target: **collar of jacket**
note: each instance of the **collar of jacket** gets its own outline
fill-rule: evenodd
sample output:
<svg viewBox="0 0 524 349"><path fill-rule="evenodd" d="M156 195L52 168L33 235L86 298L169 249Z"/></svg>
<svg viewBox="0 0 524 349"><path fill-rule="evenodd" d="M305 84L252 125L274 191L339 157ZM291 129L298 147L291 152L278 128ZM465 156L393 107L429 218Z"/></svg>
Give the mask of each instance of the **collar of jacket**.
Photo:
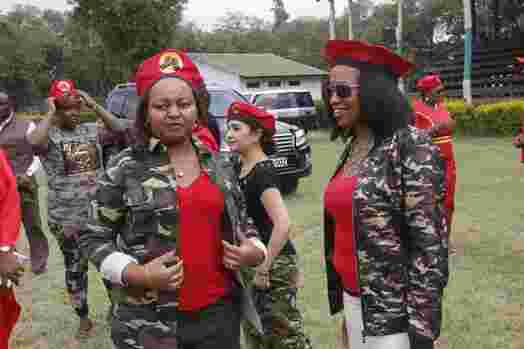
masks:
<svg viewBox="0 0 524 349"><path fill-rule="evenodd" d="M206 145L201 142L197 137L193 136L192 135L191 142L197 153L197 155L200 161L207 160L212 157L212 152L208 149ZM149 152L153 153L157 151L162 153L168 151L168 147L162 144L158 138L153 137L149 139L149 144L148 148Z"/></svg>

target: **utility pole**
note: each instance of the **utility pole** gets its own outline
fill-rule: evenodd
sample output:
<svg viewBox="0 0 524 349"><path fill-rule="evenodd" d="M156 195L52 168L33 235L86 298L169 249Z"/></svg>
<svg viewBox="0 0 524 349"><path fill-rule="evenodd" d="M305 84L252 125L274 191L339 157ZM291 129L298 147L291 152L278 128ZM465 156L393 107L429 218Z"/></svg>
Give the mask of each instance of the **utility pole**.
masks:
<svg viewBox="0 0 524 349"><path fill-rule="evenodd" d="M353 40L354 36L353 32L352 13L352 0L348 0L348 38L349 40Z"/></svg>
<svg viewBox="0 0 524 349"><path fill-rule="evenodd" d="M463 96L467 104L472 104L471 77L472 48L472 13L471 0L463 0L464 6L464 21L465 27L464 50L464 66L463 89Z"/></svg>
<svg viewBox="0 0 524 349"><path fill-rule="evenodd" d="M330 9L329 16L329 39L332 40L336 39L336 35L335 22L336 21L335 8L334 0L328 0ZM316 2L320 2L320 0L316 0Z"/></svg>
<svg viewBox="0 0 524 349"><path fill-rule="evenodd" d="M334 0L328 0L329 2L330 7L329 20L329 26L330 36L330 40L332 40L336 39L336 33L335 24L336 20L335 11L335 7Z"/></svg>
<svg viewBox="0 0 524 349"><path fill-rule="evenodd" d="M396 30L397 52L400 55L402 55L403 47L403 0L398 0L398 24ZM403 79L399 79L399 88L403 93L405 92L405 88Z"/></svg>

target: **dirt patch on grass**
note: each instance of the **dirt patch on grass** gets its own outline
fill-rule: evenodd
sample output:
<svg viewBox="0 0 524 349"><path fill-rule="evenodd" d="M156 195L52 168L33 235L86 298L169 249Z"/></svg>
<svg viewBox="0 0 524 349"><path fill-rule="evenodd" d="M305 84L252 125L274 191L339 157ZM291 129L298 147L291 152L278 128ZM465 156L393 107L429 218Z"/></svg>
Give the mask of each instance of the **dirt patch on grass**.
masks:
<svg viewBox="0 0 524 349"><path fill-rule="evenodd" d="M513 252L515 255L524 256L524 240L514 240L512 243L512 248Z"/></svg>
<svg viewBox="0 0 524 349"><path fill-rule="evenodd" d="M465 229L456 229L451 232L450 244L456 249L456 255L464 255L464 251L465 245L474 241L480 241L482 237L481 230L480 226L475 225L471 225Z"/></svg>
<svg viewBox="0 0 524 349"><path fill-rule="evenodd" d="M509 320L511 324L513 342L512 340L512 349L524 349L524 304L505 304L497 306L497 317L502 320L507 321Z"/></svg>

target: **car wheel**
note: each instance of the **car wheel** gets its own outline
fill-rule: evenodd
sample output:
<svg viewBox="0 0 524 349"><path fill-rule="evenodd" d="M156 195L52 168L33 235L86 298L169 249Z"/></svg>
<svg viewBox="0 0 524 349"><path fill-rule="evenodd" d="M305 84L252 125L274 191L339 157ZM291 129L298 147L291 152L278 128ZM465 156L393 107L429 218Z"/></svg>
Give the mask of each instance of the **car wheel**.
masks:
<svg viewBox="0 0 524 349"><path fill-rule="evenodd" d="M294 193L297 189L298 187L299 179L297 178L290 178L286 179L282 179L280 186L280 190L282 194L287 195Z"/></svg>

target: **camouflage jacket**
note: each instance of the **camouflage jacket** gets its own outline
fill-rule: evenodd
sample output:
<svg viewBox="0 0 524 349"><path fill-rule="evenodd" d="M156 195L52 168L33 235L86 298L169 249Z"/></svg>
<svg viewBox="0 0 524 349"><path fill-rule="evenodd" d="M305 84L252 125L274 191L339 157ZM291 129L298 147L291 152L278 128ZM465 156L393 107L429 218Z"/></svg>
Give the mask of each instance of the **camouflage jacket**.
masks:
<svg viewBox="0 0 524 349"><path fill-rule="evenodd" d="M178 220L179 208L176 197L176 179L170 163L167 148L153 138L148 146L137 145L127 148L110 160L103 174L98 178L96 194L91 203L89 220L86 231L80 238L80 245L87 253L91 261L99 268L106 257L115 252L122 252L133 257L142 264L169 251L176 249L179 236ZM238 244L244 238L258 237L258 233L251 218L248 217L244 198L235 176L233 162L224 155L212 153L196 139L192 139L202 168L224 194L224 211L221 230L224 240ZM244 315L261 330L261 325L247 290L243 290L244 308ZM239 287L243 289L244 282L240 272L235 274ZM202 219L206 218L203 212Z"/></svg>
<svg viewBox="0 0 524 349"><path fill-rule="evenodd" d="M353 226L356 243L358 271L364 322L364 336L377 336L403 332L416 333L433 339L439 336L441 323L442 295L448 279L448 234L443 205L445 172L438 150L431 142L429 138L413 128L398 130L393 137L375 145L362 164L353 196ZM333 315L343 308L343 290L341 281L333 265L335 223L333 218L325 209L325 252L330 308ZM341 169L351 150L348 142L337 167L337 172Z"/></svg>

